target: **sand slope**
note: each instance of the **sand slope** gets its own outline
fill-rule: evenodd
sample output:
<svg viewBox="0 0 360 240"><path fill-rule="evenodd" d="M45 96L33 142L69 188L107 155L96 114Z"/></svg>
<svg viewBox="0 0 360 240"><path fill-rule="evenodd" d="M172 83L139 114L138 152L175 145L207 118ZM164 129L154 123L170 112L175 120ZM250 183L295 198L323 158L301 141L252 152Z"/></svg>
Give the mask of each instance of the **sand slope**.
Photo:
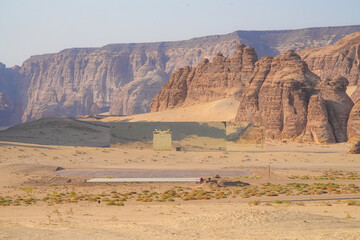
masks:
<svg viewBox="0 0 360 240"><path fill-rule="evenodd" d="M108 146L110 141L110 131L108 127L104 125L81 122L74 119L62 118L47 118L14 126L3 131L0 131L0 141L8 141L37 144L72 146L86 146L99 147Z"/></svg>
<svg viewBox="0 0 360 240"><path fill-rule="evenodd" d="M173 122L180 121L202 121L206 122L211 121L230 121L234 120L239 106L239 101L232 98L228 98L215 101L204 103L199 104L191 106L183 107L165 111L142 114L120 117L106 117L100 120L104 122L119 121L128 121L132 122L141 121L169 121Z"/></svg>

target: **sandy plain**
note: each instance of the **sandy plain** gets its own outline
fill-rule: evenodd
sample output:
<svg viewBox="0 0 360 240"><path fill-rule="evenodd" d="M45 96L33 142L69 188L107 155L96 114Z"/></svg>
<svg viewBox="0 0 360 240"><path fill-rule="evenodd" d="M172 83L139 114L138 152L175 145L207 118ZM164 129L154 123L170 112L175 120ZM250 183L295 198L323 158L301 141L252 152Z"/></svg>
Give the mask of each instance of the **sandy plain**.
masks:
<svg viewBox="0 0 360 240"><path fill-rule="evenodd" d="M317 145L286 142L266 142L264 152L158 152L139 148L125 149L107 147L107 128L101 125L86 124L72 119L49 119L0 132L0 239L360 239L360 155L347 154L350 144ZM218 179L213 176L205 176L221 183L151 183L93 184L83 183L91 176L58 176L55 171L59 167L66 169L114 169L214 170L237 170L251 173L251 177L222 176ZM242 185L237 183L246 183L250 185ZM270 164L270 179L268 168Z"/></svg>

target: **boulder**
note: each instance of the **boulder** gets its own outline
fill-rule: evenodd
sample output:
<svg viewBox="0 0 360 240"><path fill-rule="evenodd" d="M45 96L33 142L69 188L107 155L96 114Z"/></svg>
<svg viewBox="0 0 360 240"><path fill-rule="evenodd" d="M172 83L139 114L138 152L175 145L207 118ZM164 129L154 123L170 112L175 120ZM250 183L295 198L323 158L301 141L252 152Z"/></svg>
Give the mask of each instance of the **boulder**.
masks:
<svg viewBox="0 0 360 240"><path fill-rule="evenodd" d="M349 152L351 154L360 154L360 141L359 141L355 143L354 144L350 149Z"/></svg>

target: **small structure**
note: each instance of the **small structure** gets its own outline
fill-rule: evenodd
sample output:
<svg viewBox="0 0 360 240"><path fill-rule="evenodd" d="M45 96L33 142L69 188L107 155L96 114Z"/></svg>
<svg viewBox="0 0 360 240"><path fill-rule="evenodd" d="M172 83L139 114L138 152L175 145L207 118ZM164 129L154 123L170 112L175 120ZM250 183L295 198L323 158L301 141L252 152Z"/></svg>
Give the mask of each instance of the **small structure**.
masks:
<svg viewBox="0 0 360 240"><path fill-rule="evenodd" d="M169 129L164 130L158 129L154 129L153 132L153 150L156 151L171 151L172 149L172 139L171 130Z"/></svg>
<svg viewBox="0 0 360 240"><path fill-rule="evenodd" d="M263 151L264 141L263 127L260 123L246 122L115 122L111 124L110 133L110 143L112 147L144 149L152 149L155 151L216 151Z"/></svg>

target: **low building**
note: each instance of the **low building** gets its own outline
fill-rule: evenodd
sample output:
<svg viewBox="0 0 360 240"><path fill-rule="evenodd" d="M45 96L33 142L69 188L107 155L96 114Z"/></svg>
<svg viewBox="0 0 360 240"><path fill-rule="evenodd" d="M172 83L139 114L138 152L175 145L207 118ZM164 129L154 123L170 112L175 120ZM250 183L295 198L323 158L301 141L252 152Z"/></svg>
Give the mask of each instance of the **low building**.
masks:
<svg viewBox="0 0 360 240"><path fill-rule="evenodd" d="M116 122L111 124L110 132L111 136L110 141L112 147L146 149L152 149L156 151L164 150L169 151L173 150L182 151L262 151L264 142L263 127L259 124L248 122Z"/></svg>

